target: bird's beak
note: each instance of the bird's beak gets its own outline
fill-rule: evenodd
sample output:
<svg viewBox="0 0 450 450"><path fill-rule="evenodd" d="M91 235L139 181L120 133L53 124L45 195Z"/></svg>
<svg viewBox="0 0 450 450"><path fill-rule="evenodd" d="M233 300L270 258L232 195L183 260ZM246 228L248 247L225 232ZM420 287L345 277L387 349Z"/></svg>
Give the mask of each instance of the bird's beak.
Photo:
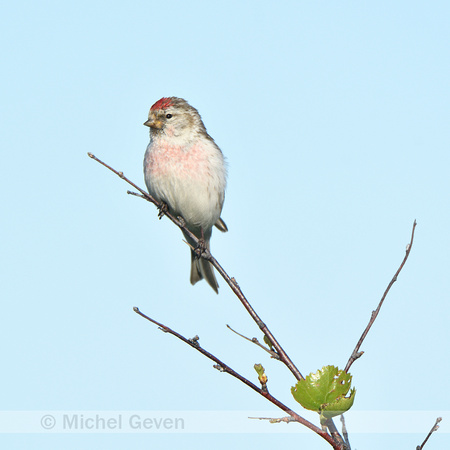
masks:
<svg viewBox="0 0 450 450"><path fill-rule="evenodd" d="M155 118L150 118L145 122L142 124L151 128L157 129L161 129L163 126L163 122Z"/></svg>

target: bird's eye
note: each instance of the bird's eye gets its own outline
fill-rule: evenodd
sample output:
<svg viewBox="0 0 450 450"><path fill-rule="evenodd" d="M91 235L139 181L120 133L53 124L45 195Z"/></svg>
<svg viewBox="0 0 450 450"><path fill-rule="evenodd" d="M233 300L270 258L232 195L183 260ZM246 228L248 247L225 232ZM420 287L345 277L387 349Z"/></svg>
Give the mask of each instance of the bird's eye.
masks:
<svg viewBox="0 0 450 450"><path fill-rule="evenodd" d="M173 117L172 114L168 113L170 114L166 114L166 118L169 119Z"/></svg>

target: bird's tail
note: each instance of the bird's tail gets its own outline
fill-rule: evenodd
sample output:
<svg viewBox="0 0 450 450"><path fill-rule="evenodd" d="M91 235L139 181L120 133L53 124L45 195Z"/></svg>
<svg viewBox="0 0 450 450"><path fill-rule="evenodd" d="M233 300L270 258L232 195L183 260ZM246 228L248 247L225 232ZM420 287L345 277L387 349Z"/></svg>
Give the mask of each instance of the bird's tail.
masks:
<svg viewBox="0 0 450 450"><path fill-rule="evenodd" d="M191 264L190 281L192 285L196 284L199 280L205 279L215 292L218 293L218 289L219 285L215 276L214 269L210 262L205 259L198 256L197 255L194 250L191 249ZM211 230L204 237L204 241L207 249L210 250L210 242ZM188 243L194 248L198 245L185 233L185 237Z"/></svg>
<svg viewBox="0 0 450 450"><path fill-rule="evenodd" d="M192 285L204 278L218 295L218 283L214 273L214 269L210 262L203 258L198 257L192 249L191 252L191 266L190 281ZM208 247L209 250L209 244Z"/></svg>

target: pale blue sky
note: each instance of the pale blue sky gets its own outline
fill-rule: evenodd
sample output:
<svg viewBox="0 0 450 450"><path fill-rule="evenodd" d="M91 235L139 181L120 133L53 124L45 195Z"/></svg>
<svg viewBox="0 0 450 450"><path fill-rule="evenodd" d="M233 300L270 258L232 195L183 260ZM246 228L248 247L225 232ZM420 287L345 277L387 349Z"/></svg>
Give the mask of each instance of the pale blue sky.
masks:
<svg viewBox="0 0 450 450"><path fill-rule="evenodd" d="M235 279L304 375L330 363L343 368L372 311L404 255L414 219L418 221L413 252L362 348L367 353L351 367L357 399L348 423L353 449L414 448L427 434L351 434L359 411L448 411L450 246L449 5L447 1L348 1L214 2L198 1L62 2L17 0L0 7L2 188L1 257L2 337L1 410L79 411L265 411L276 418L284 415L236 380L213 369L211 363L177 340L157 330L131 311L133 306L189 337L199 334L202 345L256 383L255 362L266 366L270 392L302 414L289 392L294 380L286 369L226 329L227 323L246 335L261 337L255 325L222 280L219 297L204 283L189 285L189 254L180 232L165 219L158 221L155 208L126 194L128 185L85 156L90 151L143 186L142 161L149 133L143 125L150 105L163 96L182 96L200 111L207 128L225 154L229 164L229 181L223 215L229 227L228 234L213 233L212 252ZM314 434L274 434L0 434L4 448L61 449L235 448L287 446L314 449L331 448ZM449 416L427 446L428 450L449 447Z"/></svg>

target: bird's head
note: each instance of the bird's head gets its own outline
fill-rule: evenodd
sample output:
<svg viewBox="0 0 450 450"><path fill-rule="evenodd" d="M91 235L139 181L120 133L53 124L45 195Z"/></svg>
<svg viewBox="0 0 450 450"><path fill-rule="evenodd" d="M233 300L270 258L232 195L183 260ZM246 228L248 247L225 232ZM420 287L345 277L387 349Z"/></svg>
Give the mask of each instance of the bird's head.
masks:
<svg viewBox="0 0 450 450"><path fill-rule="evenodd" d="M176 97L164 97L159 100L151 107L148 115L148 119L143 125L150 127L150 134L152 137L163 136L169 138L189 140L194 139L197 134L206 131L200 116L197 110L188 104L186 100Z"/></svg>

